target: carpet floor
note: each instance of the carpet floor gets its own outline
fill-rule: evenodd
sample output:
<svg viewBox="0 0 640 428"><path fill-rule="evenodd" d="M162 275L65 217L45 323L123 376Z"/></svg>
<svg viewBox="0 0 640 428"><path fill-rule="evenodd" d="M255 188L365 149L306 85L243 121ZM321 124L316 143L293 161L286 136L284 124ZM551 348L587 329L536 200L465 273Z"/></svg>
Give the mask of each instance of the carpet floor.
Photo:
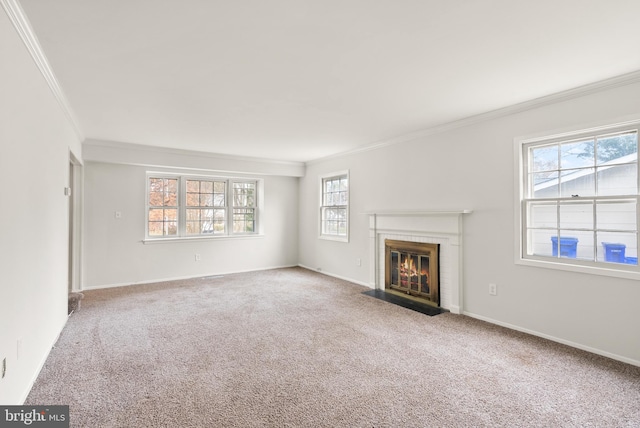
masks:
<svg viewBox="0 0 640 428"><path fill-rule="evenodd" d="M529 427L640 427L640 368L463 316L446 313L431 317L362 294L367 288L299 268L291 268L83 292L82 309L73 313L47 360L25 404L70 405L71 427Z"/></svg>

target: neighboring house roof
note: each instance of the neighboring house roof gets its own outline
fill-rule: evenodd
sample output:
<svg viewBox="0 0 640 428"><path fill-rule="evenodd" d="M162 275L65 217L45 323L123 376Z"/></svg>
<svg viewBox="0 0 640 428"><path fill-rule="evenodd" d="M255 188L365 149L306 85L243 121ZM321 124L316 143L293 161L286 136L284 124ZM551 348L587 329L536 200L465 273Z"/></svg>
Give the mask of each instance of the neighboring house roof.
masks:
<svg viewBox="0 0 640 428"><path fill-rule="evenodd" d="M612 167L630 163L637 160L637 152L636 152L607 162L597 166L599 172L610 169ZM583 169L579 169L566 175L562 176L562 183L565 184L583 177L594 175L594 169L588 168ZM534 191L539 191L559 185L560 178L553 178L538 184L534 186Z"/></svg>

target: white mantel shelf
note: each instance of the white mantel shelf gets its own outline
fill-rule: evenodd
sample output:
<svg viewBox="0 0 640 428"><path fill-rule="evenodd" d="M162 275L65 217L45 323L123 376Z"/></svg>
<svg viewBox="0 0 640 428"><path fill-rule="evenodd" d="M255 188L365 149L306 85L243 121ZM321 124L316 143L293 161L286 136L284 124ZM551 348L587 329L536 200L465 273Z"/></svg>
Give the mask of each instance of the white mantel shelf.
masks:
<svg viewBox="0 0 640 428"><path fill-rule="evenodd" d="M368 211L364 214L369 216L371 270L370 279L371 288L384 289L384 240L388 239L435 243L440 245L441 306L453 313L460 313L464 310L463 293L463 215L473 213L468 209L462 210L398 211Z"/></svg>

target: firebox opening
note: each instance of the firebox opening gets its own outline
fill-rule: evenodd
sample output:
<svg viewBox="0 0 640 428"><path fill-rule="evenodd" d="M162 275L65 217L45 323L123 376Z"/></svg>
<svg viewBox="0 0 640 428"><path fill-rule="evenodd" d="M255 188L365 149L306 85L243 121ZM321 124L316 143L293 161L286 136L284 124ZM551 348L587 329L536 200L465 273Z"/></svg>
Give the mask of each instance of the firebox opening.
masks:
<svg viewBox="0 0 640 428"><path fill-rule="evenodd" d="M390 240L386 239L385 244L385 290L391 292L411 296L419 300L440 307L439 272L439 244Z"/></svg>

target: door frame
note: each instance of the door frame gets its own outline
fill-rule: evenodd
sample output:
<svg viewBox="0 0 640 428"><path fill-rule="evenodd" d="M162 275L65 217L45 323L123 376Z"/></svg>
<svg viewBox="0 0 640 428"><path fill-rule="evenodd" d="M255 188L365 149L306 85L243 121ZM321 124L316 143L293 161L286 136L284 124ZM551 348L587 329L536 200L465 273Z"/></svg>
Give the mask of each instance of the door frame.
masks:
<svg viewBox="0 0 640 428"><path fill-rule="evenodd" d="M69 209L68 213L69 227L68 231L69 235L68 278L68 292L74 292L81 291L83 288L81 263L82 249L82 215L83 177L83 169L81 163L70 150L69 155L69 170L68 185Z"/></svg>

